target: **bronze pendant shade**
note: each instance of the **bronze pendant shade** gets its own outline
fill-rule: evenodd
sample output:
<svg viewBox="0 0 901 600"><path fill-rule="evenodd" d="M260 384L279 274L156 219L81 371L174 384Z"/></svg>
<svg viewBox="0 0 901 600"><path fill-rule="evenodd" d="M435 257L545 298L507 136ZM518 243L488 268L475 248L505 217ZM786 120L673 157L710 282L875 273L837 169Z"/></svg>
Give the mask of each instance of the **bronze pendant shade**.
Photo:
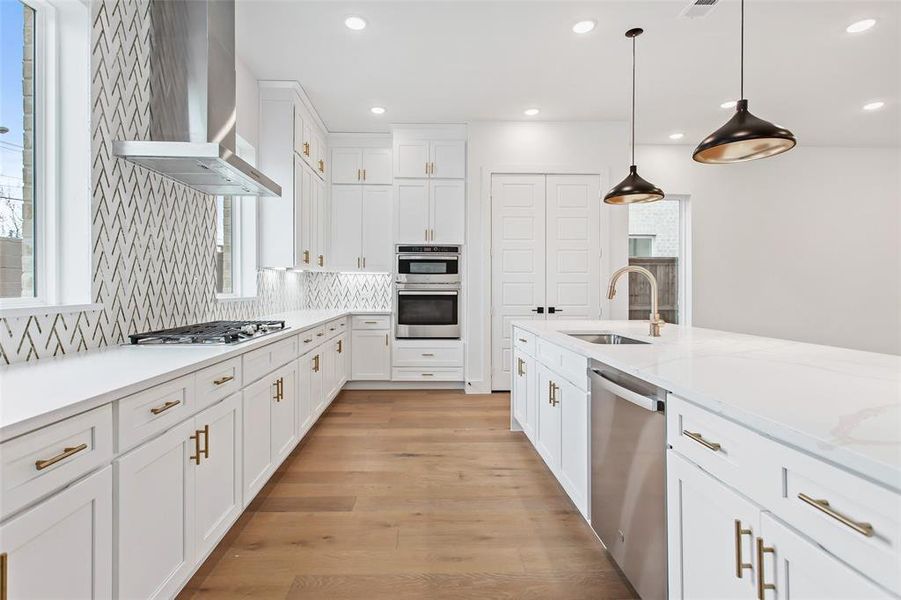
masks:
<svg viewBox="0 0 901 600"><path fill-rule="evenodd" d="M698 162L708 164L729 164L764 158L786 152L795 146L797 142L795 136L787 129L759 118L748 111L748 101L744 97L744 0L741 0L741 88L740 99L736 105L736 113L730 120L703 140L694 151L693 159Z"/></svg>
<svg viewBox="0 0 901 600"><path fill-rule="evenodd" d="M637 170L634 157L635 137L635 38L643 33L643 28L634 28L626 32L626 37L632 39L632 98L631 133L631 154L632 162L628 176L615 186L604 196L604 203L619 205L637 203L646 203L663 199L664 193L658 187L639 176Z"/></svg>

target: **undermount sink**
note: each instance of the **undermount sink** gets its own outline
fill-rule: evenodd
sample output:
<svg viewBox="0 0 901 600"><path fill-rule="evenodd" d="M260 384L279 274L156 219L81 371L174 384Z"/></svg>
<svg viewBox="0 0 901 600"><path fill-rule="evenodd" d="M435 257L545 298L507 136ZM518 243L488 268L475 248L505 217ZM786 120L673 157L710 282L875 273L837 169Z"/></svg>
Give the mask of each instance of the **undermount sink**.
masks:
<svg viewBox="0 0 901 600"><path fill-rule="evenodd" d="M597 344L613 345L624 344L649 344L647 342L623 336L613 333L569 333L570 336L590 343Z"/></svg>

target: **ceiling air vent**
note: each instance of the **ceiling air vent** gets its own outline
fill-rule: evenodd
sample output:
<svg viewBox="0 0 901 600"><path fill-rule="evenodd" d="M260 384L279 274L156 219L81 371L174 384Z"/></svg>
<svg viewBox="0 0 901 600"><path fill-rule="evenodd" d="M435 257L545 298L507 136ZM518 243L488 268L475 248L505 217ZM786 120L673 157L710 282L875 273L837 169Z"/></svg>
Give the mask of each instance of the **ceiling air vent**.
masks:
<svg viewBox="0 0 901 600"><path fill-rule="evenodd" d="M681 12L680 17L691 18L697 18L706 17L716 6L719 0L692 0L686 8Z"/></svg>

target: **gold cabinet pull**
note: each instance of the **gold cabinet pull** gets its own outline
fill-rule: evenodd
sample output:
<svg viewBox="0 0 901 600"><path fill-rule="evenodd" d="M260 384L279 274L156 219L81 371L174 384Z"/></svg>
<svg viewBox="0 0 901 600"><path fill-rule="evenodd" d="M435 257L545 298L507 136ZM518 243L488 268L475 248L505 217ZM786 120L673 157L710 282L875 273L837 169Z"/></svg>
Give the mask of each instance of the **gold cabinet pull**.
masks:
<svg viewBox="0 0 901 600"><path fill-rule="evenodd" d="M179 400L171 400L173 401L168 401L161 405L156 407L151 408L150 411L153 415L158 415L180 404L182 402Z"/></svg>
<svg viewBox="0 0 901 600"><path fill-rule="evenodd" d="M523 338L518 338L519 341L523 343L528 343L528 340Z"/></svg>
<svg viewBox="0 0 901 600"><path fill-rule="evenodd" d="M385 334L385 346L388 347L389 345L389 338L388 334Z"/></svg>
<svg viewBox="0 0 901 600"><path fill-rule="evenodd" d="M324 255L320 254L319 256L318 254L318 265L321 267L325 266L324 265Z"/></svg>
<svg viewBox="0 0 901 600"><path fill-rule="evenodd" d="M361 169L358 169L357 172L357 177L358 181L361 180Z"/></svg>
<svg viewBox="0 0 901 600"><path fill-rule="evenodd" d="M764 545L763 539L758 537L756 540L756 545L758 569L757 576L758 600L765 600L765 594L766 590L776 590L776 585L765 583L764 553L768 553L775 554L775 549Z"/></svg>
<svg viewBox="0 0 901 600"><path fill-rule="evenodd" d="M320 369L320 357L318 354L314 356L314 362L313 371L318 373Z"/></svg>
<svg viewBox="0 0 901 600"><path fill-rule="evenodd" d="M366 169L363 169L362 172L363 177L363 181L366 181Z"/></svg>
<svg viewBox="0 0 901 600"><path fill-rule="evenodd" d="M872 537L874 534L874 528L872 524L868 522L858 522L837 511L831 507L829 501L822 499L815 499L803 493L799 493L797 497L802 501L843 524L858 533L867 537Z"/></svg>
<svg viewBox="0 0 901 600"><path fill-rule="evenodd" d="M306 265L310 263L310 251L308 250L304 250L303 253L303 261Z"/></svg>
<svg viewBox="0 0 901 600"><path fill-rule="evenodd" d="M552 382L552 405L555 406L559 404L559 400L557 398L557 391L559 390L559 386Z"/></svg>
<svg viewBox="0 0 901 600"><path fill-rule="evenodd" d="M421 353L421 356L424 357L434 357L434 353Z"/></svg>
<svg viewBox="0 0 901 600"><path fill-rule="evenodd" d="M743 570L746 569L753 570L753 564L743 562L742 549L742 536L745 535L752 536L752 530L743 528L740 520L736 519L734 522L735 540L735 561L736 569L735 573L737 578L741 579L743 575Z"/></svg>
<svg viewBox="0 0 901 600"><path fill-rule="evenodd" d="M365 270L366 267L366 257L363 257L362 261L362 265Z"/></svg>
<svg viewBox="0 0 901 600"><path fill-rule="evenodd" d="M337 347L337 353L340 354L343 352L343 340L338 340Z"/></svg>
<svg viewBox="0 0 901 600"><path fill-rule="evenodd" d="M234 376L224 376L218 379L213 380L213 383L218 386L228 382L234 380Z"/></svg>
<svg viewBox="0 0 901 600"><path fill-rule="evenodd" d="M429 175L429 164L427 161L425 164L425 174Z"/></svg>
<svg viewBox="0 0 901 600"><path fill-rule="evenodd" d="M420 374L424 377L432 377L435 375L432 373L422 373Z"/></svg>
<svg viewBox="0 0 901 600"><path fill-rule="evenodd" d="M361 268L361 258L359 257L357 257L357 267L358 269Z"/></svg>
<svg viewBox="0 0 901 600"><path fill-rule="evenodd" d="M86 442L79 445L72 447L65 447L61 453L49 459L37 460L35 463L36 470L40 471L72 456L88 448Z"/></svg>
<svg viewBox="0 0 901 600"><path fill-rule="evenodd" d="M189 459L194 461L196 465L200 465L201 456L204 451L201 447L200 437L204 430L195 430L195 433L189 438L195 442L195 451L194 455L190 456ZM208 424L205 429L208 431Z"/></svg>
<svg viewBox="0 0 901 600"><path fill-rule="evenodd" d="M315 335L318 337L320 337L324 336L324 332L319 332Z"/></svg>
<svg viewBox="0 0 901 600"><path fill-rule="evenodd" d="M307 338L302 341L305 343L309 343L313 341L312 338Z"/></svg>
<svg viewBox="0 0 901 600"><path fill-rule="evenodd" d="M283 398L283 379L284 378L280 377L274 381L275 389L276 387L275 396L272 398L278 402L280 402Z"/></svg>
<svg viewBox="0 0 901 600"><path fill-rule="evenodd" d="M696 432L691 432L684 430L681 432L690 439L715 452L721 451L721 444L715 442L711 442L705 439L700 433Z"/></svg>
<svg viewBox="0 0 901 600"><path fill-rule="evenodd" d="M8 556L6 552L0 553L0 600L7 600L8 596Z"/></svg>
<svg viewBox="0 0 901 600"><path fill-rule="evenodd" d="M318 163L319 171L322 173L326 172L325 171L324 160L320 159L319 159Z"/></svg>
<svg viewBox="0 0 901 600"><path fill-rule="evenodd" d="M519 376L523 376L524 374L523 365L524 367L524 362L521 358L517 358L517 372Z"/></svg>
<svg viewBox="0 0 901 600"><path fill-rule="evenodd" d="M427 227L424 231L424 235L425 241L428 241L429 230Z"/></svg>
<svg viewBox="0 0 901 600"><path fill-rule="evenodd" d="M305 156L309 157L310 155L310 146L309 142L304 142L303 145L303 152Z"/></svg>
<svg viewBox="0 0 901 600"><path fill-rule="evenodd" d="M209 426L207 423L202 431L204 436L204 447L202 451L204 455L204 458L209 458L210 439L209 432Z"/></svg>
<svg viewBox="0 0 901 600"><path fill-rule="evenodd" d="M548 403L552 405L553 405L553 392L554 386L553 382L549 381L548 390Z"/></svg>
<svg viewBox="0 0 901 600"><path fill-rule="evenodd" d="M378 324L378 321L364 321L364 324Z"/></svg>

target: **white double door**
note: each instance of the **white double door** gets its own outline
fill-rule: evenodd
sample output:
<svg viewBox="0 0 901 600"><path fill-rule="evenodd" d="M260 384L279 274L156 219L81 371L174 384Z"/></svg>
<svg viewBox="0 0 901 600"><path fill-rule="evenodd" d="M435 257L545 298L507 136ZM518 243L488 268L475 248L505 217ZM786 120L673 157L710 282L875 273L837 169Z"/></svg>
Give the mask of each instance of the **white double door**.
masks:
<svg viewBox="0 0 901 600"><path fill-rule="evenodd" d="M492 390L510 390L512 357L511 322L520 319L598 319L601 311L601 236L600 177L596 175L574 175L492 174L492 250L491 254L492 306Z"/></svg>

